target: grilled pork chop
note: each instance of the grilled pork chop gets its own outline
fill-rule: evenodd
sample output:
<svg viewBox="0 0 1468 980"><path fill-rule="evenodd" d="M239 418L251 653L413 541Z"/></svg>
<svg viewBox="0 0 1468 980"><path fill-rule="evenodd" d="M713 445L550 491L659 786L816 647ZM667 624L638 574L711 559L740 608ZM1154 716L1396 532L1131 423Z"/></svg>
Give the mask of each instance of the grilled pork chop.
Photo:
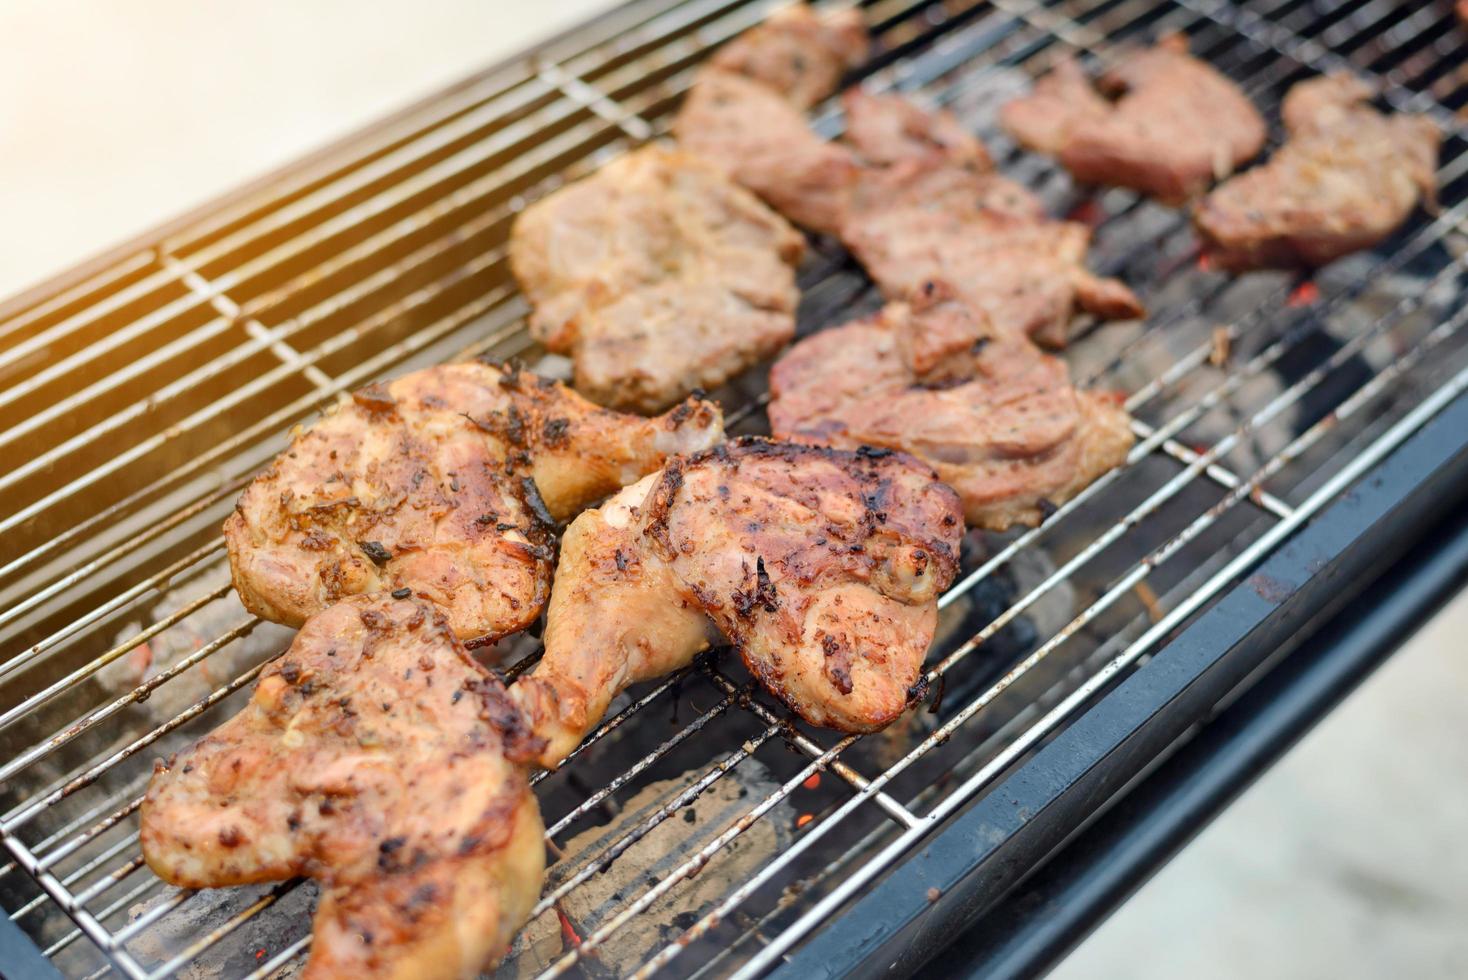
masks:
<svg viewBox="0 0 1468 980"><path fill-rule="evenodd" d="M999 329L1055 346L1065 344L1073 311L1078 306L1106 319L1132 318L1145 312L1138 298L1120 281L1094 276L1084 264L1091 237L1087 226L1050 219L1039 201L1023 187L993 172L985 149L946 112L928 113L901 97L852 92L847 94L848 138L865 163L859 184L849 198L841 238L890 300L902 300L938 279L957 285L968 305L984 314Z"/></svg>
<svg viewBox="0 0 1468 980"><path fill-rule="evenodd" d="M1201 201L1194 221L1212 258L1223 268L1238 271L1264 267L1319 266L1351 252L1371 247L1402 225L1421 199L1433 200L1440 132L1426 116L1385 116L1365 103L1374 93L1365 83L1347 74L1311 78L1292 87L1281 110L1289 139L1268 162L1226 182Z"/></svg>
<svg viewBox="0 0 1468 980"><path fill-rule="evenodd" d="M1039 352L1027 340L994 330L984 318L937 287L907 303L892 303L875 316L815 334L787 350L771 371L770 425L775 437L847 448L868 444L904 451L929 464L959 494L968 524L1000 532L1015 524L1037 525L1049 511L1122 462L1133 443L1127 416L1110 395L1075 390L1064 362Z"/></svg>
<svg viewBox="0 0 1468 980"><path fill-rule="evenodd" d="M859 176L858 163L846 147L825 141L811 131L802 112L772 88L738 74L714 67L702 69L673 123L673 133L683 148L704 158L795 223L821 233L834 234L839 231L849 196Z"/></svg>
<svg viewBox="0 0 1468 980"><path fill-rule="evenodd" d="M533 623L548 595L553 556L551 525L660 466L668 454L705 448L722 439L722 415L712 403L691 399L662 418L640 419L597 408L558 383L478 362L430 368L345 396L247 487L224 527L235 586L247 608L261 617L294 626L347 595L408 588L441 604L458 637L494 639Z"/></svg>
<svg viewBox="0 0 1468 980"><path fill-rule="evenodd" d="M381 595L350 597L309 620L284 655L265 668L245 709L166 764L158 763L141 809L141 845L146 862L164 881L186 888L220 887L309 876L323 884L306 977L470 978L497 962L539 896L544 864L543 826L523 765L541 749L499 681L476 664L458 643L440 610L422 599L393 600Z"/></svg>
<svg viewBox="0 0 1468 980"><path fill-rule="evenodd" d="M1267 135L1265 122L1240 89L1209 65L1189 55L1186 37L1172 33L1160 39L1154 47L1132 53L1099 78L1100 90L1115 102L1100 97L1074 62L1063 62L1037 83L1034 92L1003 107L1000 122L1023 146L1058 156L1063 166L1081 183L1128 187L1171 204L1183 204L1260 153Z"/></svg>
<svg viewBox="0 0 1468 980"><path fill-rule="evenodd" d="M750 78L772 89L797 108L807 110L835 91L844 73L864 61L869 53L869 43L861 13L853 9L836 9L817 14L808 5L801 3L775 11L765 22L745 32L716 52L708 63L715 68Z"/></svg>
<svg viewBox="0 0 1468 980"><path fill-rule="evenodd" d="M756 440L743 440L671 462L663 469L577 519L568 531L548 616L544 656L533 672L510 689L537 733L548 740L540 764L554 768L601 718L612 699L628 685L680 668L721 635L737 647L752 673L809 722L850 731L872 731L892 721L906 707L937 624L936 599L954 576L962 523L956 496L925 465L887 450L849 452Z"/></svg>
<svg viewBox="0 0 1468 980"><path fill-rule="evenodd" d="M573 357L575 388L599 404L647 412L660 410L697 387L712 388L783 347L792 338L797 299L793 270L803 254L804 240L788 223L700 157L654 145L634 151L524 210L515 223L510 244L511 267L534 308L529 329L547 348Z"/></svg>

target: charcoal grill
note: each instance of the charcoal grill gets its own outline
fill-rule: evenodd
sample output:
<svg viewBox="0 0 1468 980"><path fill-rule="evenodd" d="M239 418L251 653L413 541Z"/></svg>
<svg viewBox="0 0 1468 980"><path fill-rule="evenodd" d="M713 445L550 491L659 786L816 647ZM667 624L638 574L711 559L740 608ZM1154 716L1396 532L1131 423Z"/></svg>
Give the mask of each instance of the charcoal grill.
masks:
<svg viewBox="0 0 1468 980"><path fill-rule="evenodd" d="M555 860L536 916L502 968L503 975L822 976L930 972L1032 973L1060 956L1461 582L1468 555L1460 503L1468 472L1468 371L1463 294L1468 148L1456 123L1468 92L1451 4L1339 0L878 0L863 6L878 49L857 80L950 107L989 139L1002 168L1096 231L1095 264L1135 286L1153 311L1144 324L1081 324L1067 358L1086 383L1125 391L1140 440L1127 462L1028 532L968 537L960 580L945 597L926 702L884 734L847 738L797 724L718 651L678 676L631 692L558 774L537 779ZM245 481L334 395L390 373L470 355L538 359L504 257L508 225L523 206L632 146L662 135L698 61L769 11L741 0L637 0L0 307L0 637L0 842L0 975L289 975L308 947L311 883L193 893L163 886L140 861L135 820L151 763L229 716L290 633L246 615L229 588L218 527ZM1183 215L1120 191L1086 194L1043 158L1020 154L993 125L994 105L1065 55L1096 65L1169 28L1187 31L1195 51L1241 83L1275 124L1281 94L1298 79L1344 66L1379 82L1383 107L1429 114L1445 128L1438 204L1373 251L1317 274L1224 276L1200 261ZM869 283L837 245L817 240L801 275L800 331L818 330L875 304ZM763 370L720 391L736 432L762 430ZM834 136L840 112L826 106L815 125Z"/></svg>

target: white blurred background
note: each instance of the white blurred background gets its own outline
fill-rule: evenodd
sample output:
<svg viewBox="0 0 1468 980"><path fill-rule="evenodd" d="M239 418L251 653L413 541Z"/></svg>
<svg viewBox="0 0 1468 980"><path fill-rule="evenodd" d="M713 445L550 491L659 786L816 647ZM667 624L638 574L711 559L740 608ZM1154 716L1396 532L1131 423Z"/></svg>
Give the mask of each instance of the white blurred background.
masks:
<svg viewBox="0 0 1468 980"><path fill-rule="evenodd" d="M39 0L6 0L0 7L0 297L9 295L581 19L610 0L418 0L258 0L252 4L199 0L61 4ZM1468 978L1468 599L1460 599L1168 867L1057 971L1064 980L1253 977Z"/></svg>

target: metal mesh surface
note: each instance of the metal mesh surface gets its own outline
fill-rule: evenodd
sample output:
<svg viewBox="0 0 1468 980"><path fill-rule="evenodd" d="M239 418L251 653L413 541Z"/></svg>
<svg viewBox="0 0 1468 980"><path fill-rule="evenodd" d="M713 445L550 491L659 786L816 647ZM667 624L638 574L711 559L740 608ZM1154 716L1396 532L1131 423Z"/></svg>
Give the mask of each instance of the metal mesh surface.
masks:
<svg viewBox="0 0 1468 980"><path fill-rule="evenodd" d="M1054 210L1096 227L1093 267L1131 283L1152 310L1145 323L1082 324L1066 355L1078 380L1125 392L1139 440L1127 461L1031 531L970 535L929 662L930 700L884 733L844 737L799 725L718 652L672 679L630 692L560 772L537 778L553 861L536 915L501 970L506 975L753 975L776 961L945 818L971 802L1369 467L1467 385L1461 252L1468 158L1455 115L1468 99L1459 32L1448 3L1092 0L879 0L863 8L878 48L861 81L949 107L987 139L1003 172L1031 186ZM291 633L246 614L230 589L219 527L245 481L336 393L421 365L482 354L537 359L504 255L510 221L526 205L620 152L663 134L699 60L765 15L769 4L713 0L641 0L521 60L480 75L48 294L9 307L0 327L0 758L0 903L67 976L264 975L297 969L307 946L314 885L301 882L193 894L159 883L137 853L137 806L154 762L230 716ZM1226 276L1201 263L1185 215L1124 192L1082 193L1045 158L1021 154L994 125L994 109L1061 57L1077 52L1094 67L1170 28L1188 32L1195 52L1241 83L1275 128L1281 96L1298 79L1345 66L1381 83L1383 108L1430 113L1445 129L1438 202L1373 251L1340 261L1313 279L1276 273ZM801 333L837 324L876 304L871 284L838 245L817 240L802 273ZM735 432L763 431L764 367L719 391ZM822 133L840 133L838 110L817 110Z"/></svg>

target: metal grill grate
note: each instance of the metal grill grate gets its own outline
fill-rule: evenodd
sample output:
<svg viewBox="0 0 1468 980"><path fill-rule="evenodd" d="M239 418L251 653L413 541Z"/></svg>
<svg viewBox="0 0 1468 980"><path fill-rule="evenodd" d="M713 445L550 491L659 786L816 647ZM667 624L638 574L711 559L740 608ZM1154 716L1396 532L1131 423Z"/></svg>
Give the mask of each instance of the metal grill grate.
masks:
<svg viewBox="0 0 1468 980"><path fill-rule="evenodd" d="M970 535L930 663L934 700L885 734L844 738L792 724L729 659L712 658L627 700L556 775L536 777L555 863L527 934L503 969L507 973L754 975L773 964L942 821L983 794L1001 776L1468 385L1461 256L1468 159L1455 117L1468 93L1449 4L1176 0L876 0L865 9L879 48L864 81L949 106L988 138L1004 171L1030 184L1055 210L1095 224L1098 271L1127 278L1154 311L1145 324L1085 325L1067 355L1080 379L1126 391L1140 440L1128 460L1035 529L1003 537ZM308 941L309 883L195 894L163 886L137 855L136 813L152 761L226 718L288 633L245 614L229 588L218 527L240 488L301 421L341 391L418 365L480 354L535 356L504 258L509 222L526 203L665 129L697 63L714 47L760 20L769 5L728 0L641 0L523 59L475 78L221 207L182 222L52 293L9 305L0 324L0 447L12 463L0 478L0 745L0 836L11 857L0 869L4 909L68 975L168 976L193 965L261 977L298 964ZM1200 264L1183 215L1117 190L1086 199L1045 159L1021 155L991 124L998 97L1072 51L1098 62L1167 28L1188 31L1195 51L1236 79L1271 117L1294 80L1344 65L1380 80L1387 107L1430 113L1445 129L1440 205L1369 254L1342 261L1313 282L1274 273L1230 279ZM801 332L844 321L874 301L865 279L836 245L818 241L802 275ZM720 392L736 431L760 431L763 369ZM816 125L834 136L840 115L828 108Z"/></svg>

